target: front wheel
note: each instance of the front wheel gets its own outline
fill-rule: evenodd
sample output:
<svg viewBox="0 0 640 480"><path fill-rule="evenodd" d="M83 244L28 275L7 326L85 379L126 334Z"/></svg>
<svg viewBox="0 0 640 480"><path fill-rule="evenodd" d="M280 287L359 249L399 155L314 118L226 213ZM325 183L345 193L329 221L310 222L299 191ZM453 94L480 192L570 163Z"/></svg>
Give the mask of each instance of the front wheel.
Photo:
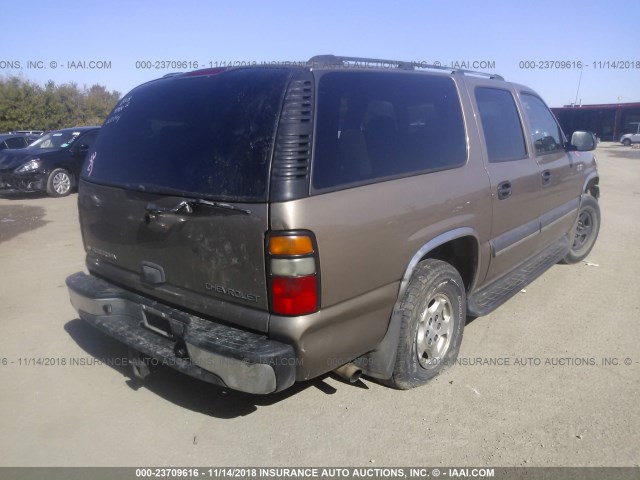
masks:
<svg viewBox="0 0 640 480"><path fill-rule="evenodd" d="M439 260L427 259L419 264L410 281L399 309L395 314L400 315L401 329L393 375L386 383L395 388L408 389L424 384L445 370L455 362L459 351L466 318L466 296L463 282L457 270L447 263Z"/></svg>
<svg viewBox="0 0 640 480"><path fill-rule="evenodd" d="M563 259L563 263L570 264L578 263L588 256L596 241L599 232L601 216L598 201L593 197L589 196L585 196L581 204L577 220L572 231L573 233L572 244L568 254Z"/></svg>
<svg viewBox="0 0 640 480"><path fill-rule="evenodd" d="M631 140L627 138L628 139L624 139L623 144L625 146L630 146L631 144Z"/></svg>
<svg viewBox="0 0 640 480"><path fill-rule="evenodd" d="M72 187L72 182L71 175L66 170L59 168L50 173L47 183L47 192L50 196L59 197L67 196L70 192Z"/></svg>

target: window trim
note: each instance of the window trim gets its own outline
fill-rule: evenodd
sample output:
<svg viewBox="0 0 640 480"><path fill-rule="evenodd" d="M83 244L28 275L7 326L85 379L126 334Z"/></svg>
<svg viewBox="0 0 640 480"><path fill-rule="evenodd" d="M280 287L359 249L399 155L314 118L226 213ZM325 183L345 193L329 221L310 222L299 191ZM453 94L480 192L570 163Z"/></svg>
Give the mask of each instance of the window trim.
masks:
<svg viewBox="0 0 640 480"><path fill-rule="evenodd" d="M511 89L481 84L483 85L476 85L473 90L473 98L475 106L477 109L478 116L481 129L481 142L486 153L487 162L494 164L509 162L519 161L527 159L531 157L531 152L527 136L528 131L525 127L523 112L521 112L520 105L518 100ZM503 159L493 160L490 158L487 146L485 131L476 94L478 89L500 90L508 93L513 101L520 125L520 129L522 133L522 138L525 152L523 156Z"/></svg>
<svg viewBox="0 0 640 480"><path fill-rule="evenodd" d="M468 137L467 120L463 103L461 97L461 90L459 85L451 76L434 73L399 72L375 71L375 73L380 73L388 75L404 75L411 76L418 75L426 77L433 77L446 78L452 82L455 90L460 111L465 142L465 157L463 161L457 164L448 166L429 168L422 170L403 173L392 175L388 175L346 183L342 183L328 187L320 188L315 187L314 182L314 178L316 166L316 151L318 116L318 108L320 93L320 82L325 75L339 72L343 74L344 70L328 70L321 72L316 72L315 79L315 88L316 94L314 100L314 126L311 165L312 165L309 183L309 192L310 196L319 195L391 181L399 180L443 171L459 169L465 166L469 163L470 153ZM369 69L358 73L373 73Z"/></svg>

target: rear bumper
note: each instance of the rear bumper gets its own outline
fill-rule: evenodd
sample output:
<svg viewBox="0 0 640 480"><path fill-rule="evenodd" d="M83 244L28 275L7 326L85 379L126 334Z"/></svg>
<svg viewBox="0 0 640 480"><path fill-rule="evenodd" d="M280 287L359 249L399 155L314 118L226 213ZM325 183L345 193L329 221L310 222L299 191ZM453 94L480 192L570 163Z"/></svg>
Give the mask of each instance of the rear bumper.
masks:
<svg viewBox="0 0 640 480"><path fill-rule="evenodd" d="M297 361L293 346L269 339L266 335L246 331L200 318L123 289L97 277L79 272L68 277L66 281L72 305L78 312L80 317L98 329L138 351L157 360L162 364L207 382L254 394L266 394L284 390L295 382Z"/></svg>

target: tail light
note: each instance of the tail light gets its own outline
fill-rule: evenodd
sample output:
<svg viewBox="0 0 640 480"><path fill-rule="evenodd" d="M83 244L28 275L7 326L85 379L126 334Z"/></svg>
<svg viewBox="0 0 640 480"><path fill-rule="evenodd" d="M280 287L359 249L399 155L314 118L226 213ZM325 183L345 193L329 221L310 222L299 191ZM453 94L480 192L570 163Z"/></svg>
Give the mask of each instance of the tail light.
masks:
<svg viewBox="0 0 640 480"><path fill-rule="evenodd" d="M292 316L311 314L319 310L320 288L317 248L315 238L310 232L293 232L270 232L267 236L267 269L269 277L270 309L273 314Z"/></svg>

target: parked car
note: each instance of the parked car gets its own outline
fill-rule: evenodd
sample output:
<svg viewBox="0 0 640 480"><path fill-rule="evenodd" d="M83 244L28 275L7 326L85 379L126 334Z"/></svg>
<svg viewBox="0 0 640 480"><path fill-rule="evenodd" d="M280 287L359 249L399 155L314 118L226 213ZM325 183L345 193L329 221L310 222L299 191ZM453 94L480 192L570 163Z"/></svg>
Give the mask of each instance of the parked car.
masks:
<svg viewBox="0 0 640 480"><path fill-rule="evenodd" d="M626 146L630 146L633 143L640 143L640 122L632 122L630 125L635 128L635 132L624 134L620 139L620 143Z"/></svg>
<svg viewBox="0 0 640 480"><path fill-rule="evenodd" d="M24 148L29 145L30 141L28 135L10 134L0 134L0 150L11 149L19 149Z"/></svg>
<svg viewBox="0 0 640 480"><path fill-rule="evenodd" d="M202 70L159 79L139 86L123 98L108 117L81 173L78 202L88 273L79 272L66 279L72 304L86 322L129 346L133 374L143 379L149 372L150 358L200 379L244 392L268 394L333 370L352 381L363 373L401 390L423 384L454 363L461 343L466 317L488 314L557 262L576 263L587 257L597 238L600 222L598 177L592 133L574 132L569 144L549 108L533 90L494 75L384 60L385 69L374 67L382 61L344 57L313 57L306 66L237 68Z"/></svg>
<svg viewBox="0 0 640 480"><path fill-rule="evenodd" d="M27 192L38 191L47 192L50 196L59 197L68 195L76 185L80 170L88 150L98 135L99 127L78 127L53 131L41 137L29 146L19 150L7 150L0 154L0 191L20 191Z"/></svg>

